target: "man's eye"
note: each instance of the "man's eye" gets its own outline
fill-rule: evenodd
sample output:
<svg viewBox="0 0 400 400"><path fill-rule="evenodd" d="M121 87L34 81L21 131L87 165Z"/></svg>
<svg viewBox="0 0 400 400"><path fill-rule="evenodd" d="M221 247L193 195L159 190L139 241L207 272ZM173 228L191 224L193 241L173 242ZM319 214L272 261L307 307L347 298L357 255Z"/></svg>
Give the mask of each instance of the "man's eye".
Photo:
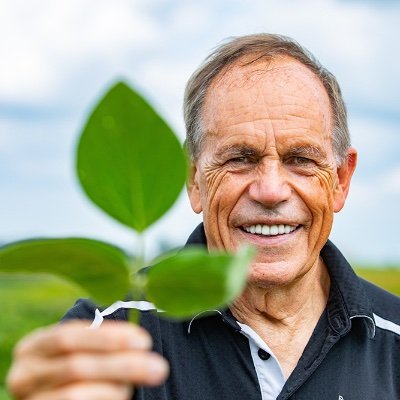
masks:
<svg viewBox="0 0 400 400"><path fill-rule="evenodd" d="M236 157L229 160L229 162L238 163L246 163L250 161L249 157L247 156L242 156L240 157Z"/></svg>
<svg viewBox="0 0 400 400"><path fill-rule="evenodd" d="M239 167L243 166L248 166L257 162L255 158L251 156L237 156L239 157L234 157L229 159L227 162L227 164L231 164L230 165Z"/></svg>
<svg viewBox="0 0 400 400"><path fill-rule="evenodd" d="M291 157L288 159L288 163L293 165L296 166L311 166L315 165L315 161L311 159L305 157L301 157L295 156L297 157Z"/></svg>

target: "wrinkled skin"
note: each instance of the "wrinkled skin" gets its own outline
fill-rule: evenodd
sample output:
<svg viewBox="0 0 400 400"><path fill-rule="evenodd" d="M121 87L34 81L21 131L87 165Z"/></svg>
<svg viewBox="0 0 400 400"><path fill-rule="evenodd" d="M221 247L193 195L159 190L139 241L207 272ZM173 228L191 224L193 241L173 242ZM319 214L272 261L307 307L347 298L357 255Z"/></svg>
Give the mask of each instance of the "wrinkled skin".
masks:
<svg viewBox="0 0 400 400"><path fill-rule="evenodd" d="M319 252L330 234L334 213L343 207L356 161L356 151L350 148L346 162L339 168L331 143L332 117L328 95L317 77L301 63L289 58L282 58L269 64L262 60L245 65L241 61L215 79L207 95L203 111L203 128L206 134L201 154L192 167L192 175L188 188L192 207L196 213L202 212L209 247L235 250L243 242L251 243L259 250L250 270L249 283L262 287L268 287L293 283L319 264ZM288 224L297 228L291 233L269 237L248 233L243 229L256 224Z"/></svg>

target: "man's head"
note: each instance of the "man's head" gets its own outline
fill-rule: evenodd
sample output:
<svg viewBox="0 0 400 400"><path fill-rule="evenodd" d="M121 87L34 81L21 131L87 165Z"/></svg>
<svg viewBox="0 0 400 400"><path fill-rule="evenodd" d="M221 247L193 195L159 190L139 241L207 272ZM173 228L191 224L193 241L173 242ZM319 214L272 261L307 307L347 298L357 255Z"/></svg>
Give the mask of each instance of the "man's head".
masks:
<svg viewBox="0 0 400 400"><path fill-rule="evenodd" d="M339 163L343 162L350 144L350 137L348 129L346 108L341 93L339 85L335 77L316 60L314 56L292 39L281 35L269 34L256 34L235 38L216 48L215 50L193 74L187 84L185 92L184 105L184 116L186 128L187 146L190 157L195 161L201 150L201 146L204 139L204 128L202 124L202 114L205 98L209 88L214 78L234 64L238 59L245 58L250 62L260 60L270 61L283 56L294 58L309 68L319 79L325 88L329 98L332 111L333 121L332 142Z"/></svg>
<svg viewBox="0 0 400 400"><path fill-rule="evenodd" d="M344 105L335 79L314 61L295 43L285 38L268 35L258 35L234 40L218 49L189 82L186 97L186 117L189 128L188 139L192 160L192 172L188 188L192 207L197 212L202 212L209 247L235 250L242 242L249 242L257 248L258 253L251 269L250 280L259 285L289 284L305 274L318 262L320 250L326 241L332 226L333 214L343 208L356 159L356 152L350 148ZM261 52L263 42L266 50ZM208 82L204 87L202 80Z"/></svg>

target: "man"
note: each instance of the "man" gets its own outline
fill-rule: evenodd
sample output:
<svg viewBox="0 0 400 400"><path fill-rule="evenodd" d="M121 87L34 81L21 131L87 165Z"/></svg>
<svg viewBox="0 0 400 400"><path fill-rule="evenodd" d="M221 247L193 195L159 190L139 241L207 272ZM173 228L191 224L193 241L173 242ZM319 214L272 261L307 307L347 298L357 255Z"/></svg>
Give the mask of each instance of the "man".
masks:
<svg viewBox="0 0 400 400"><path fill-rule="evenodd" d="M345 108L336 79L293 40L275 35L261 34L234 39L219 47L194 74L188 84L185 99L185 115L187 130L187 144L192 163L188 191L193 211L203 214L204 223L195 230L187 242L207 245L209 249L235 250L242 242L251 243L257 250L245 291L229 308L185 323L162 320L154 313L142 312L141 329L124 323L105 324L98 330L81 329L88 324L74 322L42 330L27 337L18 345L9 378L9 386L15 398L31 400L66 399L128 399L134 386L136 399L190 399L345 399L400 399L400 330L399 299L356 277L344 258L328 239L334 216L344 206L358 155L350 145ZM93 319L95 305L81 300L67 315L65 319ZM126 320L126 310L120 309L108 318ZM155 352L151 352L151 335Z"/></svg>

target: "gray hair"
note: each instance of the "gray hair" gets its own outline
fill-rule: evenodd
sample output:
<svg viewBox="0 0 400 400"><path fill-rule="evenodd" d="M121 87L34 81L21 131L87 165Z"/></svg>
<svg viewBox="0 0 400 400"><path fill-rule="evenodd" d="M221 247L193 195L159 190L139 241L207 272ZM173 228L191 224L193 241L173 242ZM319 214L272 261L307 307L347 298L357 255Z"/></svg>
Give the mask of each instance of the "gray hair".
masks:
<svg viewBox="0 0 400 400"><path fill-rule="evenodd" d="M340 88L335 76L319 63L313 55L294 40L288 37L280 35L263 33L231 38L226 42L219 46L207 57L199 68L193 73L186 86L184 100L184 116L186 128L186 144L190 158L194 161L199 157L204 139L201 121L203 108L208 89L214 79L218 74L236 61L245 56L253 55L255 61L261 58L268 60L281 56L288 56L297 60L310 69L320 80L327 92L331 107L333 118L332 144L338 164L341 165L346 159L347 151L350 146L350 136L348 128L346 107L342 97Z"/></svg>

